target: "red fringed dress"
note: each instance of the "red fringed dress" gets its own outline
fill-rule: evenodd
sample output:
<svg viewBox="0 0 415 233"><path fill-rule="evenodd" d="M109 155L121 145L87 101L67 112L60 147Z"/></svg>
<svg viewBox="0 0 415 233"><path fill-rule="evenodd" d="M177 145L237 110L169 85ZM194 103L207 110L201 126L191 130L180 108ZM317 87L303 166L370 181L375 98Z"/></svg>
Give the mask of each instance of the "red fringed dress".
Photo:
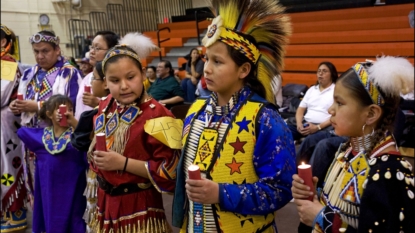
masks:
<svg viewBox="0 0 415 233"><path fill-rule="evenodd" d="M174 192L176 173L175 169L178 162L180 150L173 150L144 131L144 126L147 120L165 116L174 117L167 109L152 99L132 107L120 108L110 94L105 100L101 101L97 114L94 118L94 125L95 133L106 132L107 148L119 152L121 144L121 154L130 159L146 161L146 167L149 179L144 178L127 172L115 171L103 171L95 168L92 162L90 167L102 178L114 186L118 186L122 184L136 184L144 189L137 192L113 196L105 192L102 188L98 188L97 195L97 209L90 223L93 232L171 232L171 228L167 222L163 206L162 193L170 193ZM94 149L95 140L94 138L89 151L89 157Z"/></svg>

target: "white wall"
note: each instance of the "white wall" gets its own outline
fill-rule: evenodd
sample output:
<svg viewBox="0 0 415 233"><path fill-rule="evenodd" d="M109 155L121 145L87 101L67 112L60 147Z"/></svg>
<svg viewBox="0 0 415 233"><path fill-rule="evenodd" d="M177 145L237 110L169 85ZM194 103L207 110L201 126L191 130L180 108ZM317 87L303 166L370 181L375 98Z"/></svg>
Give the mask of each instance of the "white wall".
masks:
<svg viewBox="0 0 415 233"><path fill-rule="evenodd" d="M43 29L52 30L60 37L60 45L63 55L71 55L71 49L65 46L70 43L67 23L69 19L73 18L80 19L88 19L89 15L88 15L91 10L98 11L105 11L106 3L122 3L122 0L82 0L82 7L79 9L72 8L69 0L61 2L52 2L58 0L1 0L1 23L13 30L15 34L19 37L21 62L29 64L36 64L29 41L30 36ZM47 14L50 19L50 27L42 28L39 24L39 18L40 14Z"/></svg>
<svg viewBox="0 0 415 233"><path fill-rule="evenodd" d="M37 32L41 30L53 30L60 39L60 45L63 55L72 55L71 48L66 48L66 44L70 44L68 25L68 19L82 19L89 20L89 11L106 11L106 6L108 3L117 4L122 4L123 0L80 0L83 6L79 9L71 6L71 0L1 0L1 23L4 24L12 30L19 38L21 62L28 64L34 64L36 63L33 55L31 46L29 42L29 37ZM50 19L50 26L42 28L39 24L39 18L40 14L47 14ZM205 0L192 0L193 7L202 7L207 5Z"/></svg>

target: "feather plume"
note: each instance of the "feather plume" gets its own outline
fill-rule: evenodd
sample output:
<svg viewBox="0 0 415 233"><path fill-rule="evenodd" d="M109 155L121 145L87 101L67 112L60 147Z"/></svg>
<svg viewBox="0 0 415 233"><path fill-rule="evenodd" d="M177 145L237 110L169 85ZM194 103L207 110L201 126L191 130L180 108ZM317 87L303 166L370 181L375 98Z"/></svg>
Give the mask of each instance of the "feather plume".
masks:
<svg viewBox="0 0 415 233"><path fill-rule="evenodd" d="M140 58L146 58L151 52L159 49L152 41L151 39L137 32L134 32L126 34L123 38L119 39L119 44L122 45L126 45L135 51Z"/></svg>
<svg viewBox="0 0 415 233"><path fill-rule="evenodd" d="M211 8L215 16L220 15L223 27L236 31L245 35L248 35L254 38L261 55L257 63L258 69L258 79L264 86L266 90L266 97L269 102L275 102L272 86L275 86L275 82L281 83L281 78L280 74L283 68L283 61L285 53L285 48L289 42L288 38L291 34L291 24L289 16L284 13L285 8L279 4L277 0L211 0Z"/></svg>
<svg viewBox="0 0 415 233"><path fill-rule="evenodd" d="M377 58L377 61L368 69L369 79L387 95L392 96L398 96L401 94L406 94L414 90L414 66L406 59L401 57L384 56Z"/></svg>

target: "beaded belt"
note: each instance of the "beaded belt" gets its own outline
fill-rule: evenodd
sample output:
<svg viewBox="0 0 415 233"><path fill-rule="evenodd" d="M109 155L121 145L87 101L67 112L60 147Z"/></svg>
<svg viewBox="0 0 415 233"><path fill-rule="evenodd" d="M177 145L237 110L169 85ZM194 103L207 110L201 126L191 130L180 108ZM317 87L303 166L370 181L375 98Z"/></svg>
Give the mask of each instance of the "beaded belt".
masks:
<svg viewBox="0 0 415 233"><path fill-rule="evenodd" d="M103 178L99 176L97 176L97 180L100 188L106 193L112 196L116 196L128 194L138 192L149 188L153 185L150 183L131 183L119 184L121 185L115 187Z"/></svg>

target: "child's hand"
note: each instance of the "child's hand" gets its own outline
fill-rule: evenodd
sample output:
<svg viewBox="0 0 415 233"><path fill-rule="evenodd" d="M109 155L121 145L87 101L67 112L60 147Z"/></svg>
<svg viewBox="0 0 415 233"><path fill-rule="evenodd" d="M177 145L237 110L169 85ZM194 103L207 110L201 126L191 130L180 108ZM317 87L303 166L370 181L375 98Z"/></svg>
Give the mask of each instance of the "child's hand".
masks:
<svg viewBox="0 0 415 233"><path fill-rule="evenodd" d="M84 104L93 108L94 108L99 105L99 98L95 97L95 96L88 92L84 92L83 95L82 99Z"/></svg>
<svg viewBox="0 0 415 233"><path fill-rule="evenodd" d="M66 112L65 115L67 118L68 125L74 128L76 128L77 124L78 124L78 120L74 117L72 110L71 112Z"/></svg>
<svg viewBox="0 0 415 233"><path fill-rule="evenodd" d="M72 111L67 111L67 112L63 114L66 116L68 125L74 128L76 128L76 127L78 123L78 121L74 116ZM57 111L56 114L56 121L59 122L60 122L62 118L62 113L61 115L59 111Z"/></svg>
<svg viewBox="0 0 415 233"><path fill-rule="evenodd" d="M316 195L315 194L313 201L298 199L294 199L294 202L297 206L297 210L300 217L300 221L306 225L311 227L313 223L318 214L324 207L318 200Z"/></svg>
<svg viewBox="0 0 415 233"><path fill-rule="evenodd" d="M313 195L314 193L311 189L310 191L310 187L304 184L304 180L300 178L301 177L296 174L293 175L292 188L291 187L293 198L298 199L308 199L310 195ZM317 177L313 177L313 182L316 183L317 183L316 178L318 181Z"/></svg>
<svg viewBox="0 0 415 233"><path fill-rule="evenodd" d="M219 187L218 183L215 182L207 179L196 180L188 179L185 186L188 197L192 201L204 204L214 204L219 203Z"/></svg>
<svg viewBox="0 0 415 233"><path fill-rule="evenodd" d="M97 167L101 170L110 171L119 170L123 170L126 158L122 155L110 150L110 151L107 152L103 151L95 151L93 152L94 156L94 161Z"/></svg>

